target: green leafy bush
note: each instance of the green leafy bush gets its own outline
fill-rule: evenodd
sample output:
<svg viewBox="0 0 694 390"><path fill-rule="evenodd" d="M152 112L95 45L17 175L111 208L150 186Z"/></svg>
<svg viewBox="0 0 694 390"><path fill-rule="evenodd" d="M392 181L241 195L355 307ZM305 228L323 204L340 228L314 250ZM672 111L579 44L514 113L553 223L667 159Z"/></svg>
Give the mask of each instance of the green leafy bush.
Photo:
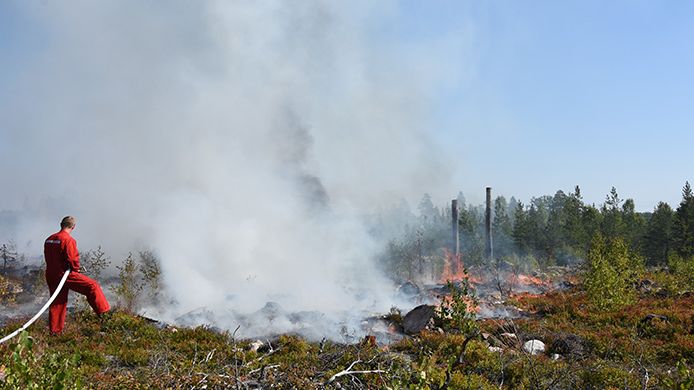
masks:
<svg viewBox="0 0 694 390"><path fill-rule="evenodd" d="M10 346L11 353L8 364L5 370L5 377L0 383L3 388L16 389L76 389L81 387L80 382L76 376L74 370L80 358L79 354L74 354L69 357L65 358L55 353L45 353L41 356L37 356L33 350L33 340L25 330L20 335L18 341Z"/></svg>
<svg viewBox="0 0 694 390"><path fill-rule="evenodd" d="M620 237L608 241L597 234L593 240L588 260L588 269L585 275L585 287L592 305L599 310L613 310L635 302L636 298L636 291L634 285L643 271L643 260L629 250L628 246Z"/></svg>
<svg viewBox="0 0 694 390"><path fill-rule="evenodd" d="M675 276L675 281L678 292L690 291L694 290L694 256L686 258L673 253L668 257L668 267L671 274Z"/></svg>
<svg viewBox="0 0 694 390"><path fill-rule="evenodd" d="M467 277L467 271L465 271L465 276L462 281L458 284L448 281L447 286L450 296L444 298L436 308L437 314L441 321L444 329L451 330L456 330L467 335L473 334L477 329L475 310L478 304L474 290L473 290Z"/></svg>
<svg viewBox="0 0 694 390"><path fill-rule="evenodd" d="M84 269L84 273L92 278L96 279L100 279L102 273L111 263L110 259L106 255L100 246L98 246L97 249L86 252L81 255L81 263Z"/></svg>
<svg viewBox="0 0 694 390"><path fill-rule="evenodd" d="M137 308L139 301L139 295L143 288L143 284L138 277L138 266L131 252L121 266L117 266L119 273L118 283L110 288L119 297L121 305L123 306L125 310L132 312Z"/></svg>
<svg viewBox="0 0 694 390"><path fill-rule="evenodd" d="M686 359L681 361L677 362L675 370L672 371L671 376L664 379L664 384L666 388L674 390L685 390L694 389L694 372L687 364Z"/></svg>
<svg viewBox="0 0 694 390"><path fill-rule="evenodd" d="M9 279L1 275L0 276L0 304L6 305L14 303L16 297L12 293L12 287L10 283Z"/></svg>
<svg viewBox="0 0 694 390"><path fill-rule="evenodd" d="M146 287L147 296L152 301L156 303L160 296L161 292L161 272L160 263L158 259L152 251L146 250L144 251L139 251L140 263L139 269L142 275L142 281L143 287Z"/></svg>

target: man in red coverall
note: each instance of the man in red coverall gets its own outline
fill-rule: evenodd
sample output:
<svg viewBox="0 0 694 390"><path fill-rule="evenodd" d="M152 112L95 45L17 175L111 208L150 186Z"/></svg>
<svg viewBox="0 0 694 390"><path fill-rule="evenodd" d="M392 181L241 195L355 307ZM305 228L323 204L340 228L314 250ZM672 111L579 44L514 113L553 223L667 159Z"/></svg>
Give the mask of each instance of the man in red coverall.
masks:
<svg viewBox="0 0 694 390"><path fill-rule="evenodd" d="M49 309L49 326L51 334L60 334L64 327L69 289L86 296L89 304L99 316L109 311L110 307L98 283L94 280L80 273L79 255L75 239L70 236L76 225L76 219L71 216L65 216L60 223L61 230L47 238L44 245L44 252L46 264L46 271L45 276L51 294L53 294L67 269L71 271L64 285Z"/></svg>

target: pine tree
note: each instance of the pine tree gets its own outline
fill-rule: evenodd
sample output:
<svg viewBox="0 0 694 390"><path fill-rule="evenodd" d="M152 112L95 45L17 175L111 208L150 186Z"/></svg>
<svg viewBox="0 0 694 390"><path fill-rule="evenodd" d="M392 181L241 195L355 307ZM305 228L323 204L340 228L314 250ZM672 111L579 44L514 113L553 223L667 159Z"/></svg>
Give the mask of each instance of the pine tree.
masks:
<svg viewBox="0 0 694 390"><path fill-rule="evenodd" d="M563 209L564 223L562 226L563 234L566 243L575 250L583 247L584 239L585 234L581 216L584 206L580 192L579 186L576 186L574 192L569 194L569 195L565 201ZM579 254L583 251L579 250Z"/></svg>
<svg viewBox="0 0 694 390"><path fill-rule="evenodd" d="M549 203L549 209L547 223L544 229L545 243L546 248L545 250L547 262L551 264L555 263L558 256L564 249L566 241L564 231L565 220L564 209L568 198L564 192L559 189Z"/></svg>
<svg viewBox="0 0 694 390"><path fill-rule="evenodd" d="M513 195L509 200L507 208L507 214L509 218L512 228L515 224L515 211L518 205L519 202Z"/></svg>
<svg viewBox="0 0 694 390"><path fill-rule="evenodd" d="M459 191L459 192L456 198L458 202L458 206L459 210L465 209L467 207L466 204L466 199L462 191Z"/></svg>
<svg viewBox="0 0 694 390"><path fill-rule="evenodd" d="M522 202L518 202L517 206L514 213L514 218L515 222L512 235L515 244L517 248L522 255L530 254L531 250L531 232L528 218L528 214Z"/></svg>
<svg viewBox="0 0 694 390"><path fill-rule="evenodd" d="M673 210L667 203L659 202L647 224L645 236L642 242L642 249L649 265L661 265L666 264L672 247L673 231L673 227L675 215Z"/></svg>
<svg viewBox="0 0 694 390"><path fill-rule="evenodd" d="M492 226L494 248L496 257L502 257L511 253L513 249L512 246L512 237L513 229L510 218L507 212L507 203L505 197L500 196L495 199L494 206L494 216Z"/></svg>
<svg viewBox="0 0 694 390"><path fill-rule="evenodd" d="M599 234L602 223L603 216L599 211L594 204L583 206L581 213L581 245L586 254L591 246L592 238L594 235Z"/></svg>
<svg viewBox="0 0 694 390"><path fill-rule="evenodd" d="M622 236L624 231L624 224L620 207L623 200L619 198L616 188L612 187L610 192L607 196L605 202L601 208L601 212L603 217L601 228L602 233L606 238L611 239Z"/></svg>
<svg viewBox="0 0 694 390"><path fill-rule="evenodd" d="M459 224L460 231L462 235L461 240L461 249L465 256L466 263L471 264L481 264L485 261L484 248L485 250L484 231L484 220L483 215L478 208L470 206L466 209L460 209Z"/></svg>
<svg viewBox="0 0 694 390"><path fill-rule="evenodd" d="M536 198L532 198L528 214L528 224L530 235L530 243L533 253L537 256L542 258L545 265L551 264L553 254L549 238L547 234L547 230L550 206L552 202L552 197L548 196L543 196Z"/></svg>
<svg viewBox="0 0 694 390"><path fill-rule="evenodd" d="M635 211L635 204L633 199L629 198L624 203L622 207L623 235L625 239L632 249L637 251L642 238L645 233L646 222L643 216Z"/></svg>
<svg viewBox="0 0 694 390"><path fill-rule="evenodd" d="M676 211L673 229L673 243L674 248L681 257L686 258L694 256L694 194L688 180L682 190L683 198Z"/></svg>
<svg viewBox="0 0 694 390"><path fill-rule="evenodd" d="M17 261L17 257L18 255L14 248L16 247L12 241L8 244L3 244L0 248L0 259L2 259L3 265L3 273L7 273L7 268L13 264L13 263Z"/></svg>
<svg viewBox="0 0 694 390"><path fill-rule="evenodd" d="M419 213L422 220L426 222L433 222L436 216L437 211L433 204L431 197L428 193L425 193L419 203L418 208Z"/></svg>

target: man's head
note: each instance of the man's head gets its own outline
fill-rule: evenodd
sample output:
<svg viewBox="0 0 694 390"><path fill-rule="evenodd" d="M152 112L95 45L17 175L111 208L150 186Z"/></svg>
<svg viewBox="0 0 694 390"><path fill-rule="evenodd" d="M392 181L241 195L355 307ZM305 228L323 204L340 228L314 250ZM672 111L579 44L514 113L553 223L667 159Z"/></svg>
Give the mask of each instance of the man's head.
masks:
<svg viewBox="0 0 694 390"><path fill-rule="evenodd" d="M72 231L76 225L76 218L72 216L67 216L62 219L60 224L61 228L61 230L65 230Z"/></svg>

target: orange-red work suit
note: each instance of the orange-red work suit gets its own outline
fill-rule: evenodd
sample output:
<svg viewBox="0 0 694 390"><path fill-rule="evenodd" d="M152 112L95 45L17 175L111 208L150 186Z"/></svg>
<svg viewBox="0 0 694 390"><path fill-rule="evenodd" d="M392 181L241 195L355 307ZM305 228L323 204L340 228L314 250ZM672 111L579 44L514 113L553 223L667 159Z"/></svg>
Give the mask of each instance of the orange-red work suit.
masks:
<svg viewBox="0 0 694 390"><path fill-rule="evenodd" d="M45 276L51 295L55 291L66 270L72 270L60 292L50 306L49 311L49 324L50 332L56 334L61 333L64 327L69 289L86 296L91 307L99 315L110 310L109 304L105 297L101 288L96 281L80 273L79 255L75 239L66 231L62 230L46 238L44 246L44 253L46 264L46 271Z"/></svg>

